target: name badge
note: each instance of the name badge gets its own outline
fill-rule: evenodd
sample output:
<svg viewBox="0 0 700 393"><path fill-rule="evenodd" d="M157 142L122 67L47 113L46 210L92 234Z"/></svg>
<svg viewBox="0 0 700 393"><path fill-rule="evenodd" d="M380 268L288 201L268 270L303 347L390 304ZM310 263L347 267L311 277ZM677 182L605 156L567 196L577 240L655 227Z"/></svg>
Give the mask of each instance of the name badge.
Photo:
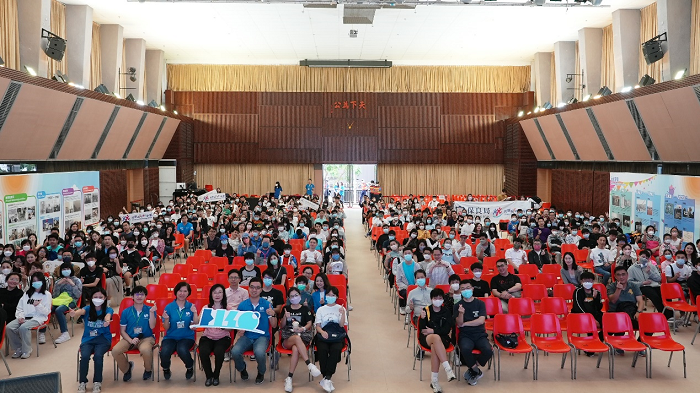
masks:
<svg viewBox="0 0 700 393"><path fill-rule="evenodd" d="M91 337L97 337L98 335L98 331L96 330L91 330L89 334L90 334Z"/></svg>
<svg viewBox="0 0 700 393"><path fill-rule="evenodd" d="M142 334L143 333L143 329L141 327L137 327L135 328L134 329L134 333L138 335L138 334Z"/></svg>
<svg viewBox="0 0 700 393"><path fill-rule="evenodd" d="M185 328L185 322L183 321L178 321L176 324L176 326L178 329Z"/></svg>

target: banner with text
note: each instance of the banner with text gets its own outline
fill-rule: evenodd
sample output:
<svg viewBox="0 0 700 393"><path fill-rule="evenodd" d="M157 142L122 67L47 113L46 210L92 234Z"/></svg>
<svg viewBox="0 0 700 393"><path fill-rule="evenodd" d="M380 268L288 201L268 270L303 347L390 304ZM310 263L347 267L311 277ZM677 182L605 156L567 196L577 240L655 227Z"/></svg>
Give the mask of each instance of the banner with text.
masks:
<svg viewBox="0 0 700 393"><path fill-rule="evenodd" d="M466 210L467 214L480 218L482 222L487 217L491 218L491 222L497 222L501 220L510 220L512 214L516 214L517 210L520 209L524 212L527 210L532 208L532 203L527 201L512 201L490 202L477 202L455 201L454 204L456 208L462 208Z"/></svg>
<svg viewBox="0 0 700 393"><path fill-rule="evenodd" d="M133 213L125 214L121 214L119 215L122 222L127 221L132 224L142 222L149 222L153 220L154 216L153 211L146 211L144 212Z"/></svg>
<svg viewBox="0 0 700 393"><path fill-rule="evenodd" d="M232 329L248 331L263 334L266 333L258 329L259 321L261 316L260 313L251 311L243 311L220 309L213 309L206 307L202 309L202 313L200 323L195 327L210 328Z"/></svg>

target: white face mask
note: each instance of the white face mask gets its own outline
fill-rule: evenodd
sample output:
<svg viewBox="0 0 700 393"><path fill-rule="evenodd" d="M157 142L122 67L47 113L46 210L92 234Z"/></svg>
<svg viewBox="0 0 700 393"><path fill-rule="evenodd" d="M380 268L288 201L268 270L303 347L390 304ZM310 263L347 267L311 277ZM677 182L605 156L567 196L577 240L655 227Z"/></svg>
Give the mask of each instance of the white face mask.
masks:
<svg viewBox="0 0 700 393"><path fill-rule="evenodd" d="M590 290L593 286L593 282L583 282L582 285L585 289Z"/></svg>
<svg viewBox="0 0 700 393"><path fill-rule="evenodd" d="M95 261L86 261L86 264L90 267L94 266L95 265Z"/></svg>
<svg viewBox="0 0 700 393"><path fill-rule="evenodd" d="M104 303L104 299L100 298L93 298L92 301L95 306L100 306Z"/></svg>
<svg viewBox="0 0 700 393"><path fill-rule="evenodd" d="M448 250L451 249L451 245L452 247L451 243L445 243L444 246L444 248Z"/></svg>
<svg viewBox="0 0 700 393"><path fill-rule="evenodd" d="M146 240L142 240L141 243L144 247L145 246L148 244L148 241Z"/></svg>
<svg viewBox="0 0 700 393"><path fill-rule="evenodd" d="M453 291L458 291L459 289L460 284L458 283L453 283L455 284L451 284L450 287Z"/></svg>
<svg viewBox="0 0 700 393"><path fill-rule="evenodd" d="M483 272L481 271L475 271L473 272L474 276L474 277L479 278L481 277Z"/></svg>
<svg viewBox="0 0 700 393"><path fill-rule="evenodd" d="M442 299L433 299L432 302L433 306L436 307L441 307L444 302L444 300Z"/></svg>

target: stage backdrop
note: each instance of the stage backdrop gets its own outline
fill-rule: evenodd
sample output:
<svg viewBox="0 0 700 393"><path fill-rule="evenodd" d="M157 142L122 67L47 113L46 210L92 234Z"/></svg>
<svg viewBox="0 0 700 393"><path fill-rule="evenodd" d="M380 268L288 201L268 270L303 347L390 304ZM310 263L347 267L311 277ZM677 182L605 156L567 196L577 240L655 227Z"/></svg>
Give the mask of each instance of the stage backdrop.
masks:
<svg viewBox="0 0 700 393"><path fill-rule="evenodd" d="M80 229L98 222L100 217L99 171L89 172L68 172L44 174L29 174L0 176L0 193L3 197L0 203L0 240L3 244L12 243L16 247L32 233L36 233L40 243L53 227L59 227L62 234L73 223L77 223Z"/></svg>
<svg viewBox="0 0 700 393"><path fill-rule="evenodd" d="M611 217L620 219L625 232L638 231L643 231L647 225L655 226L658 234L669 233L672 227L677 227L682 234L683 242L693 242L699 229L694 217L696 200L700 199L700 177L610 172L610 197L609 208Z"/></svg>

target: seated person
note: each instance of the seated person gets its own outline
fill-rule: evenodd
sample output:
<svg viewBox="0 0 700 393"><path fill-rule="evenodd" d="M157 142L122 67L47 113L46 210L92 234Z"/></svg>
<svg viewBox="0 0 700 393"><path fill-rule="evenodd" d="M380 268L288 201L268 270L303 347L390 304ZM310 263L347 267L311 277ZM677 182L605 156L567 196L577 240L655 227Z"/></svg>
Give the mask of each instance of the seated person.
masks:
<svg viewBox="0 0 700 393"><path fill-rule="evenodd" d="M427 272L427 276L430 280L430 287L433 288L437 285L447 285L449 282L449 277L454 274L454 270L448 262L442 260L442 249L438 247L434 249L432 255L434 260L428 265Z"/></svg>
<svg viewBox="0 0 700 393"><path fill-rule="evenodd" d="M422 268L420 266L413 258L413 253L410 248L404 248L403 253L403 259L397 268L396 284L399 294L399 307L401 316L406 314L406 292L409 285L416 285L415 280L415 272Z"/></svg>
<svg viewBox="0 0 700 393"><path fill-rule="evenodd" d="M494 244L488 241L488 237L486 233L479 234L479 242L476 247L475 251L476 255L480 262L483 262L484 257L488 257L495 256L496 252Z"/></svg>
<svg viewBox="0 0 700 393"><path fill-rule="evenodd" d="M528 252L527 259L530 263L537 265L538 269L541 271L544 264L552 264L549 253L542 247L542 242L538 239L533 240L533 249Z"/></svg>
<svg viewBox="0 0 700 393"><path fill-rule="evenodd" d="M691 275L687 280L687 286L689 290L691 297L695 297L693 298L697 300L697 296L700 296L700 258L693 258L693 263L695 268Z"/></svg>
<svg viewBox="0 0 700 393"><path fill-rule="evenodd" d="M311 310L315 309L312 295L307 291L309 284L308 278L302 275L295 278L295 286L299 291L302 298L301 303L307 307ZM291 303L288 297L286 305L291 305Z"/></svg>
<svg viewBox="0 0 700 393"><path fill-rule="evenodd" d="M664 312L664 307L661 296L660 283L661 285L661 276L657 267L649 262L649 258L652 253L648 250L641 250L639 257L639 261L628 268L629 281L636 283L640 288L641 293L651 301L658 312ZM668 320L673 317L673 311L669 309L664 313Z"/></svg>
<svg viewBox="0 0 700 393"><path fill-rule="evenodd" d="M348 274L347 265L344 260L341 256L340 251L337 247L331 251L331 257L329 261L326 266L325 270L327 274L332 274L336 275L341 274L347 278Z"/></svg>
<svg viewBox="0 0 700 393"><path fill-rule="evenodd" d="M688 296L688 290L687 281L693 270L690 264L686 264L686 256L685 251L677 251L676 254L675 264L669 264L666 268L665 273L668 283L676 283L680 284L686 294L686 299Z"/></svg>
<svg viewBox="0 0 700 393"><path fill-rule="evenodd" d="M310 238L308 242L308 249L302 251L300 256L302 265L307 264L315 264L322 268L323 262L323 257L320 251L317 250L318 242L317 238Z"/></svg>
<svg viewBox="0 0 700 393"><path fill-rule="evenodd" d="M441 391L438 381L440 365L444 368L448 383L456 378L454 372L450 366L446 350L451 344L450 334L455 323L451 310L443 306L445 295L443 289L437 288L430 291L431 304L423 309L422 308L418 323L418 340L421 346L425 348L430 348L431 356L431 388L435 391Z"/></svg>
<svg viewBox="0 0 700 393"><path fill-rule="evenodd" d="M232 263L235 252L232 246L230 246L228 237L222 234L219 240L220 244L219 244L214 252L216 257L227 257L229 266Z"/></svg>
<svg viewBox="0 0 700 393"><path fill-rule="evenodd" d="M471 267L472 272L474 277L470 281L471 285L473 289L473 296L478 297L486 297L490 296L491 292L490 287L488 282L481 279L483 271L483 265L480 263L474 263Z"/></svg>
<svg viewBox="0 0 700 393"><path fill-rule="evenodd" d="M278 289L273 287L274 281L274 272L269 269L263 272L263 288L260 293L260 297L268 301L272 306L276 314L276 315L280 313L284 304L284 296L282 292Z"/></svg>
<svg viewBox="0 0 700 393"><path fill-rule="evenodd" d="M505 259L509 265L513 267L516 272L517 272L520 265L528 263L527 253L522 249L523 242L521 238L517 237L513 240L513 247L505 251Z"/></svg>
<svg viewBox="0 0 700 393"><path fill-rule="evenodd" d="M11 272L6 277L6 282L7 286L4 288L0 288L0 335L4 333L5 325L15 320L18 304L24 293L20 287L21 280L21 276L19 273Z"/></svg>
<svg viewBox="0 0 700 393"><path fill-rule="evenodd" d="M570 283L576 286L580 285L580 277L583 272L583 268L577 265L574 255L570 252L566 252L563 257L564 267L560 271L560 275L563 283L568 284Z"/></svg>
<svg viewBox="0 0 700 393"><path fill-rule="evenodd" d="M613 252L605 248L607 241L604 235L597 238L597 246L590 250L588 258L589 258L589 262L594 264L594 272L603 276L603 284L607 285L610 279L611 273L611 266L614 261L615 256Z"/></svg>
<svg viewBox="0 0 700 393"><path fill-rule="evenodd" d="M519 276L509 273L508 268L508 262L504 259L499 259L497 262L498 275L492 278L491 285L493 296L497 297L501 300L503 312L507 313L509 300L514 297L521 297L522 285Z"/></svg>
<svg viewBox="0 0 700 393"><path fill-rule="evenodd" d="M595 275L591 272L585 271L580 274L580 285L574 290L573 299L573 305L571 313L588 313L593 315L598 329L602 329L603 303L602 305L601 295L593 286L595 279ZM591 352L586 352L586 355L590 357L595 356L595 353ZM602 330L599 334L601 340L603 340Z"/></svg>
<svg viewBox="0 0 700 393"><path fill-rule="evenodd" d="M629 276L627 270L621 266L617 266L614 271L616 281L607 285L607 289L609 304L609 312L625 312L630 316L634 329L638 329L638 323L637 318L644 308L644 303L641 291L639 285L629 280Z"/></svg>
<svg viewBox="0 0 700 393"><path fill-rule="evenodd" d="M581 231L582 238L578 242L578 248L579 250L586 249L590 249L588 250L595 248L597 244L595 240L593 240L590 236L590 230L587 228L583 228Z"/></svg>
<svg viewBox="0 0 700 393"><path fill-rule="evenodd" d="M313 314L310 308L303 304L303 300L302 291L295 287L291 287L288 291L288 299L289 303L283 308L283 316L280 320L280 334L283 348L292 350L290 366L287 378L285 378L285 392L292 392L292 378L300 357L305 363L309 371L313 377L317 377L321 375L321 371L310 360L308 356L308 348L313 338L313 325L314 319Z"/></svg>
<svg viewBox="0 0 700 393"><path fill-rule="evenodd" d="M228 276L229 288L226 288L225 292L227 303L227 308L230 309L237 310L238 305L244 300L248 298L248 291L245 289L240 287L241 279L241 272L236 269L230 269L228 272Z"/></svg>
<svg viewBox="0 0 700 393"><path fill-rule="evenodd" d="M256 277L261 278L261 272L259 267L254 265L255 259L255 254L252 252L246 252L244 255L244 259L245 265L241 270L240 268L241 281L240 285L247 285L252 278Z"/></svg>
<svg viewBox="0 0 700 393"><path fill-rule="evenodd" d="M420 269L414 272L414 276L417 287L408 293L406 301L407 303L406 314L407 312L406 321L407 325L410 312L414 312L414 319L418 317L422 309L430 304L431 304L430 289L426 284L426 275L424 270Z"/></svg>
<svg viewBox="0 0 700 393"><path fill-rule="evenodd" d="M61 334L54 342L58 344L68 341L72 338L68 332L66 317L65 314L71 309L75 308L82 294L82 283L80 279L74 275L74 271L70 262L64 262L61 266L62 278L56 281L53 285L52 297L53 299L52 311L60 328ZM45 329L39 333L39 342L45 342ZM55 305L58 301L62 304ZM68 296L63 295L64 293Z"/></svg>
<svg viewBox="0 0 700 393"><path fill-rule="evenodd" d="M464 280L460 282L460 288L462 299L454 307L453 313L459 333L457 339L457 343L462 363L468 367L468 371L464 374L465 379L471 385L476 385L478 379L484 375L478 366L485 366L493 354L485 328L486 310L485 304L479 299L474 296L474 288L469 280ZM472 353L473 349L477 349L481 352L478 356Z"/></svg>
<svg viewBox="0 0 700 393"><path fill-rule="evenodd" d="M298 262L295 256L291 254L292 250L292 246L289 244L285 244L283 247L283 251L281 255L281 266L289 265L293 266L295 275L299 273L298 270Z"/></svg>
<svg viewBox="0 0 700 393"><path fill-rule="evenodd" d="M147 289L141 285L134 288L133 295L134 302L133 306L124 310L120 310L121 317L120 322L120 333L122 340L113 347L112 354L120 370L123 374L123 379L125 382L131 379L134 362L128 361L125 352L134 349L138 349L143 360L144 364L143 380L151 379L152 375L152 361L155 339L153 330L157 321L156 306L150 307L144 304L147 294Z"/></svg>

